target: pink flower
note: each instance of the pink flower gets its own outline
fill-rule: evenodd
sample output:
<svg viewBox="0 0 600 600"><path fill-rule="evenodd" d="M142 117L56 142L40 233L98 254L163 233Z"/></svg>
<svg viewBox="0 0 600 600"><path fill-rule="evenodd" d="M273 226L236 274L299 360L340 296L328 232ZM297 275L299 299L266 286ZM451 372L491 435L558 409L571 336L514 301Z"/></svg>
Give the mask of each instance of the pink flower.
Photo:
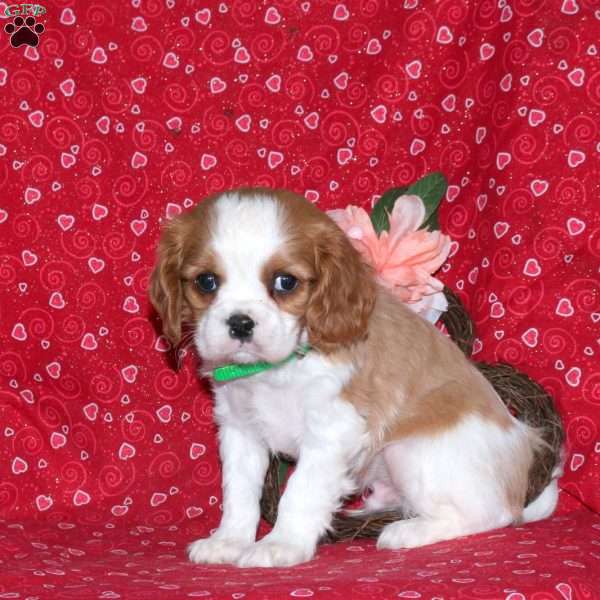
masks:
<svg viewBox="0 0 600 600"><path fill-rule="evenodd" d="M447 308L442 291L444 286L439 280L432 276L446 260L450 249L450 238L438 231L417 230L425 218L425 208L421 199L414 195L406 195L398 198L389 217L389 232L384 231L378 236L366 211L360 207L349 206L345 209L331 210L328 214L346 234L353 245L373 268L380 284L390 289L400 299L405 302L418 313L435 322L441 312Z"/></svg>

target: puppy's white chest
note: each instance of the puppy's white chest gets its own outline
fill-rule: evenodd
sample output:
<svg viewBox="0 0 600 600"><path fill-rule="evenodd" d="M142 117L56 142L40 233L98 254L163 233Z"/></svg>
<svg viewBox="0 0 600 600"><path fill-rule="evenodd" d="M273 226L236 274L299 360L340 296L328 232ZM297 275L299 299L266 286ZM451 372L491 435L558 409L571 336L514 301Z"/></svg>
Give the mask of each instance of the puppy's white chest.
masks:
<svg viewBox="0 0 600 600"><path fill-rule="evenodd" d="M286 387L280 389L269 386L261 386L259 393L250 400L251 421L256 432L260 436L273 452L288 454L293 457L297 457L300 446L305 436L306 408L303 404L300 390L292 386Z"/></svg>
<svg viewBox="0 0 600 600"><path fill-rule="evenodd" d="M247 379L237 381L217 391L217 403L225 402L227 409L227 418L236 422L240 427L249 428L274 452L283 453L295 458L307 436L326 431L328 427L334 427L339 418L340 404L347 404L339 398L343 387L350 378L351 370L349 366L332 365L320 357L311 355L272 371L265 372ZM348 404L347 409L353 410Z"/></svg>

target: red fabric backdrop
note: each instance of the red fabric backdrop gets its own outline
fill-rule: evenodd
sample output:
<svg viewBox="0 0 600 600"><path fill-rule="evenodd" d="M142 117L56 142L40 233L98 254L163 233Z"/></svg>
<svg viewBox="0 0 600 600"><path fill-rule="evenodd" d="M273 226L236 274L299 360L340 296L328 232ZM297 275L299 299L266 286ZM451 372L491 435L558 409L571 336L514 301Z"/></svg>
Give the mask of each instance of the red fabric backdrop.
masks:
<svg viewBox="0 0 600 600"><path fill-rule="evenodd" d="M368 0L323 2L228 0L204 3L188 1L74 2L47 2L39 47L12 48L6 33L0 32L0 498L2 562L13 574L0 578L0 592L56 597L143 597L149 591L169 597L202 589L229 598L234 594L371 596L381 582L383 595L435 593L448 597L502 597L538 589L558 598L590 594L600 520L578 503L599 511L600 299L599 136L600 110L600 9L593 0L401 1ZM304 194L324 209L353 203L368 207L388 187L408 183L433 170L443 171L450 183L440 222L456 243L441 277L463 296L478 329L475 359L508 361L531 375L553 393L564 417L569 446L562 496L566 522L558 520L413 552L375 554L372 542L323 548L315 564L279 575L189 566L183 559L183 543L206 533L218 523L220 494L210 394L195 375L192 357L175 373L145 292L161 222L213 192L242 185L285 187ZM535 574L514 574L518 562L526 562ZM108 584L98 575L123 572ZM518 545L539 541L535 553Z"/></svg>

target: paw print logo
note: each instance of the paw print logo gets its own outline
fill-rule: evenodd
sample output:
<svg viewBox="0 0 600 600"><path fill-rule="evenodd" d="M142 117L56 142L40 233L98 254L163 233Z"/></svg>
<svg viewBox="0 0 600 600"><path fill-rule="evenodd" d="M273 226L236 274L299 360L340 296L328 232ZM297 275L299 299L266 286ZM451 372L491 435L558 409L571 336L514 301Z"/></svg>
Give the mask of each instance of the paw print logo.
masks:
<svg viewBox="0 0 600 600"><path fill-rule="evenodd" d="M11 36L10 39L11 46L15 48L19 47L24 44L35 47L39 44L39 35L44 32L44 25L40 23L36 24L36 20L33 16L29 16L25 19L18 15L11 23L5 25L4 31Z"/></svg>

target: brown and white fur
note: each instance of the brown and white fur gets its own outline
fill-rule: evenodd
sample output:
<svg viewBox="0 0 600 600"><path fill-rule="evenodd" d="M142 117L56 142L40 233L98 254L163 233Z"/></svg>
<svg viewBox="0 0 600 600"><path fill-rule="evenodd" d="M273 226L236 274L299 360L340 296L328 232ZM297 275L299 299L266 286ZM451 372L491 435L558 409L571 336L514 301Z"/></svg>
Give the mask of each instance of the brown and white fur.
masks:
<svg viewBox="0 0 600 600"><path fill-rule="evenodd" d="M308 342L313 349L304 357L250 377L213 385L223 473L223 513L220 526L209 538L197 540L188 546L191 561L267 567L292 565L311 559L343 496L370 488L366 509L400 508L413 517L386 526L378 540L378 548L410 548L548 516L554 510L557 496L555 480L531 505L524 507L528 475L540 439L535 432L512 417L488 382L451 341L376 284L370 272L339 228L326 215L304 199L288 192L244 189L210 197L190 212L170 221L164 228L151 284L151 298L163 321L164 331L175 345L181 340L182 323L192 328L194 344L202 360L203 375L222 364L285 360L299 344ZM256 542L260 497L270 452L288 454L299 461L280 502L278 519L271 533ZM233 335L228 320L235 313L250 317L254 324L251 335L243 340ZM210 292L198 288L198 275L212 273L219 286ZM278 289L281 273L295 277L298 285L290 292Z"/></svg>

